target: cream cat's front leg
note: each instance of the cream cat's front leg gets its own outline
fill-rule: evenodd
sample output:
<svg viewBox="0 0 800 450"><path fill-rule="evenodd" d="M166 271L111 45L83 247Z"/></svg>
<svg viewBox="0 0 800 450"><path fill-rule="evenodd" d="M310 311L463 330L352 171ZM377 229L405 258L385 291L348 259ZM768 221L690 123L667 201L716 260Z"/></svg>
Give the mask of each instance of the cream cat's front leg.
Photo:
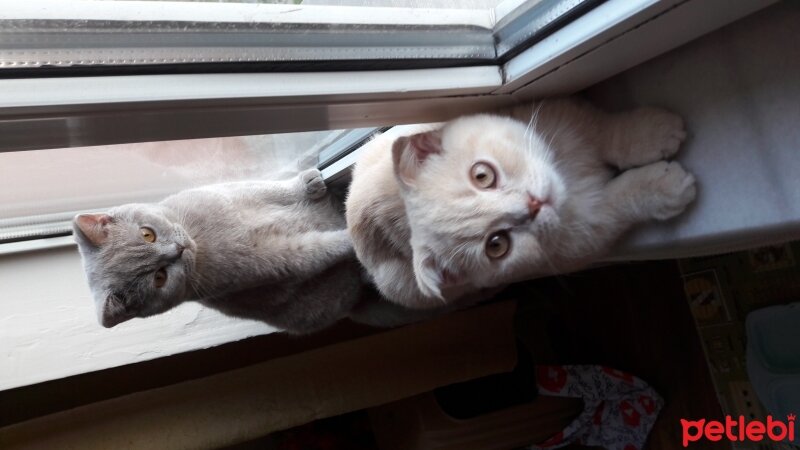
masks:
<svg viewBox="0 0 800 450"><path fill-rule="evenodd" d="M693 201L696 195L695 179L693 175L687 172L676 162L659 161L658 162L626 171L609 182L604 191L605 205L623 230L631 225L653 219L666 220L678 215Z"/></svg>
<svg viewBox="0 0 800 450"><path fill-rule="evenodd" d="M687 136L683 119L679 116L663 109L651 107L641 107L633 110L615 114L603 114L602 138L601 151L603 159L607 162L623 170L634 167L638 167L671 157L679 150L680 146Z"/></svg>
<svg viewBox="0 0 800 450"><path fill-rule="evenodd" d="M696 196L695 179L677 163L662 161L675 154L686 137L684 121L680 116L660 108L641 107L624 113L604 115L602 128L601 153L605 161L623 169L628 169L610 182L605 189L606 199L610 210L621 222L623 227L652 219L666 220L681 213Z"/></svg>

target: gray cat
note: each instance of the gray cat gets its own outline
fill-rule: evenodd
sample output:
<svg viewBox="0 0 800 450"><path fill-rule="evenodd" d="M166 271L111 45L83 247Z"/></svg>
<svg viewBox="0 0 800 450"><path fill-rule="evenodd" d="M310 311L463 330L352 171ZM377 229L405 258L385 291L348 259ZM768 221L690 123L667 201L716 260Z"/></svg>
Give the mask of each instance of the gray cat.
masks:
<svg viewBox="0 0 800 450"><path fill-rule="evenodd" d="M356 261L342 214L329 195L318 170L309 170L287 181L250 181L227 183L186 190L155 204L130 204L110 209L105 213L77 215L72 224L102 326L111 327L135 317L146 317L164 312L188 300L194 300L229 315L260 320L293 334L308 333L322 328L347 315L358 300L362 287L360 267Z"/></svg>

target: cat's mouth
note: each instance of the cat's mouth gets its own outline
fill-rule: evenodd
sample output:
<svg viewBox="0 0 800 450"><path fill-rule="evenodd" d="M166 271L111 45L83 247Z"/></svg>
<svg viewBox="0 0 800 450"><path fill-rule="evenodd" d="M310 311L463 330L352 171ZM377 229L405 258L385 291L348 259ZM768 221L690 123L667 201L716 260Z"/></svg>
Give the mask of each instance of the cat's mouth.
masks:
<svg viewBox="0 0 800 450"><path fill-rule="evenodd" d="M186 236L182 245L183 249L184 249L183 254L184 255L189 254L193 257L196 252L197 248L196 244L192 239L187 236Z"/></svg>
<svg viewBox="0 0 800 450"><path fill-rule="evenodd" d="M550 240L556 232L560 226L561 220L557 207L551 204L546 204L541 207L535 217L530 219L527 223L527 229L535 236L539 239Z"/></svg>
<svg viewBox="0 0 800 450"><path fill-rule="evenodd" d="M190 240L185 247L181 255L178 259L178 262L181 263L186 273L191 273L194 268L196 257L196 246L193 241Z"/></svg>

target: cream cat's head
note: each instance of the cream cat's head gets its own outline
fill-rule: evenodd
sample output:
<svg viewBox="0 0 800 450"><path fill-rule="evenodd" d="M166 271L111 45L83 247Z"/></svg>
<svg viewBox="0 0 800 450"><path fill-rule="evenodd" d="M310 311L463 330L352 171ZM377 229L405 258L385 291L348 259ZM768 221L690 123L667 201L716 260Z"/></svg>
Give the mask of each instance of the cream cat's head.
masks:
<svg viewBox="0 0 800 450"><path fill-rule="evenodd" d="M165 312L185 300L189 284L189 278L194 270L196 246L181 226L170 221L157 205L131 204L111 209L106 213L77 215L73 221L74 234L82 256L84 267L95 302L99 321L104 327L111 327L135 317L145 317Z"/></svg>
<svg viewBox="0 0 800 450"><path fill-rule="evenodd" d="M548 264L549 253L556 244L560 230L566 220L565 207L567 192L564 181L551 159L547 144L522 123L511 119L488 115L478 115L460 118L450 122L440 129L397 139L393 146L394 169L401 189L412 234L413 265L418 286L425 295L447 299L450 293L457 293L476 288L494 287L508 283L531 268Z"/></svg>

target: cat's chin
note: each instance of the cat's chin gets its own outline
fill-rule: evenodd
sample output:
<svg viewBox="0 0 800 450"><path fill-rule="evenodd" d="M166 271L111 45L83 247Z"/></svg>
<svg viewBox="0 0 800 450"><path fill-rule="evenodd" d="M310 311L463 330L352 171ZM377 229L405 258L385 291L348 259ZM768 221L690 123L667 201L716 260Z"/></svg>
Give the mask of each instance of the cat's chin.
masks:
<svg viewBox="0 0 800 450"><path fill-rule="evenodd" d="M551 237L561 226L562 220L558 211L557 208L545 204L538 213L535 219L530 222L529 227L530 232L539 239L546 239Z"/></svg>

